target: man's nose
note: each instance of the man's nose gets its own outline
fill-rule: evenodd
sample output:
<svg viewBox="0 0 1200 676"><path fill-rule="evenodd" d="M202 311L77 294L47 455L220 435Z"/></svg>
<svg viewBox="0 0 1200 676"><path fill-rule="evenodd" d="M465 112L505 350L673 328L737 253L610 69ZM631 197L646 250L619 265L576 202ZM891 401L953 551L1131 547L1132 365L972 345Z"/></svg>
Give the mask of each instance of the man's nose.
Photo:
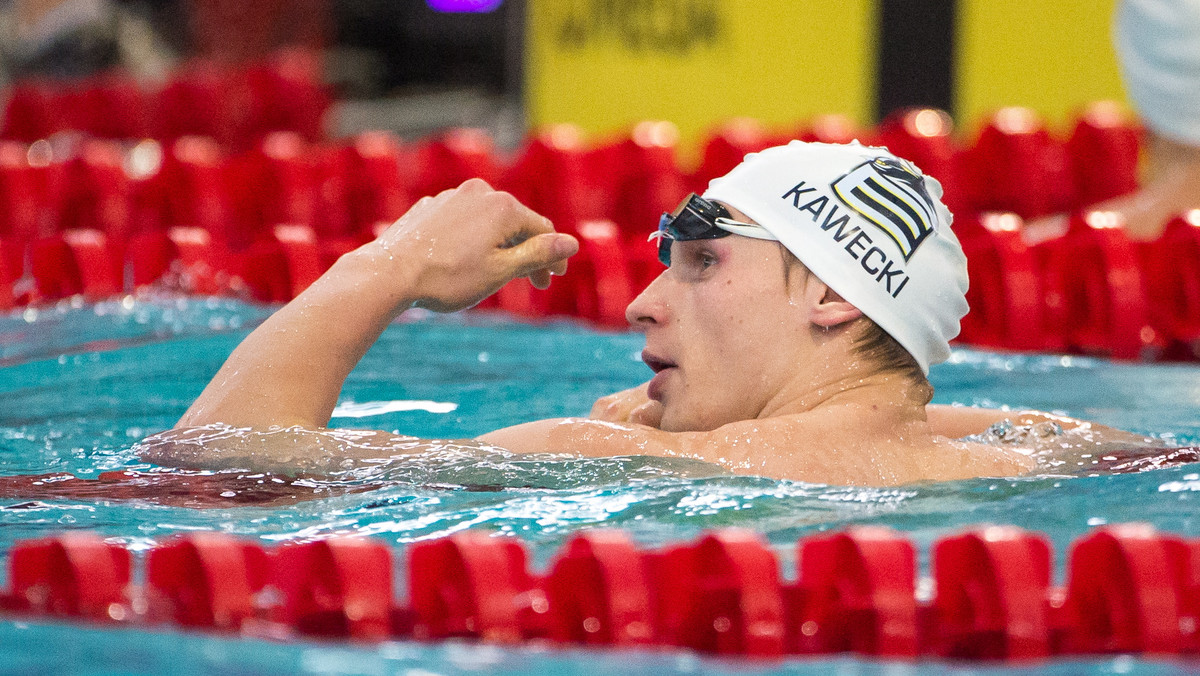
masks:
<svg viewBox="0 0 1200 676"><path fill-rule="evenodd" d="M628 306L626 312L626 319L634 328L644 330L647 326L663 323L666 319L666 306L662 299L660 291L667 270L663 270Z"/></svg>

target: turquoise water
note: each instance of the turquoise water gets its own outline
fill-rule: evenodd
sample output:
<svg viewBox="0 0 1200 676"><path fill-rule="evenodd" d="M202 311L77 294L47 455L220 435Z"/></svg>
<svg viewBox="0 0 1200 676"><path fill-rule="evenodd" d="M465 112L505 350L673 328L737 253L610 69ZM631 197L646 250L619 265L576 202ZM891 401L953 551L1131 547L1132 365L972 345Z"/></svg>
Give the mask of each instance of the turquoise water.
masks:
<svg viewBox="0 0 1200 676"><path fill-rule="evenodd" d="M314 485L303 501L280 493L273 504L242 506L236 489L223 506L203 509L139 500L111 500L102 489L86 501L0 492L0 552L5 555L15 541L71 529L98 531L140 551L171 534L201 529L225 531L273 543L334 534L368 534L398 546L472 527L516 534L530 544L535 566L541 566L574 531L598 525L624 528L647 547L692 538L706 529L735 525L758 530L775 545L790 577L795 540L808 533L855 524L885 524L906 532L925 555L932 540L978 522L1010 523L1050 534L1060 562L1069 543L1097 524L1146 520L1163 529L1196 537L1200 464L1135 474L976 480L883 489L834 487L729 475L703 463L644 458L583 459L492 454L400 463L372 477ZM0 476L67 472L87 478L116 469L152 470L130 448L139 438L172 425L238 342L270 309L226 299L185 299L163 296L39 309L0 318ZM334 426L367 427L441 438L468 436L536 418L586 414L596 397L640 383L650 374L638 358L641 341L636 334L598 332L570 322L532 326L485 315L449 316L411 315L391 326L347 381ZM34 673L29 659L54 659L60 674L176 670L154 651L170 644L213 672L274 673L471 673L475 671L562 673L720 673L747 669L679 654L610 655L573 651L395 644L374 648L316 644L286 645L131 631L80 631L59 626L0 622L0 673ZM958 349L950 363L933 368L936 402L1046 409L1160 437L1174 445L1200 444L1200 367L1173 365L1122 365L1080 357L1024 356ZM842 658L755 665L748 671L790 673L926 673L930 665L899 665ZM1172 673L1178 665L1137 660L1061 663L1062 672ZM69 636L73 649L51 656L49 646ZM969 669L941 663L941 671Z"/></svg>

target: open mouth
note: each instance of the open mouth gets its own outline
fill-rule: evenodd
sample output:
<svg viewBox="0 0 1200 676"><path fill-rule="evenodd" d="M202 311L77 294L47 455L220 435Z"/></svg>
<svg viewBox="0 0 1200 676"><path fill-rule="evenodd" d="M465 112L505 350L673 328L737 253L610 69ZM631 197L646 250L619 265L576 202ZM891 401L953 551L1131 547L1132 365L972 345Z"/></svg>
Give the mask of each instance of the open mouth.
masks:
<svg viewBox="0 0 1200 676"><path fill-rule="evenodd" d="M674 363L660 358L646 352L642 352L642 361L656 374L668 368L672 368L677 365Z"/></svg>

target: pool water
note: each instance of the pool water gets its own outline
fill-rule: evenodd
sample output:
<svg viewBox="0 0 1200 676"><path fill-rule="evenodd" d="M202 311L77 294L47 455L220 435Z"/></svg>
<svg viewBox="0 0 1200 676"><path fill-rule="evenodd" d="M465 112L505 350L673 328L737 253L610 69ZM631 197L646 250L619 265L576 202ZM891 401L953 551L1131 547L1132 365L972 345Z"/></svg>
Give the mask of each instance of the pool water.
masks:
<svg viewBox="0 0 1200 676"><path fill-rule="evenodd" d="M369 534L397 546L473 527L521 536L539 568L572 533L594 526L622 527L646 547L690 539L707 529L737 525L759 531L776 547L789 578L794 566L794 542L805 534L857 524L883 524L906 532L925 557L932 540L979 522L1007 523L1048 533L1055 547L1060 571L1068 543L1098 524L1141 520L1186 536L1199 535L1200 463L1132 474L1052 476L972 480L881 489L826 486L739 476L696 461L631 457L598 459L447 452L443 457L395 463L383 472L314 484L306 495L282 494L260 505L244 499L254 486L235 485L206 509L145 499L68 499L0 489L0 555L17 541L76 528L98 532L141 552L172 533L214 529L274 543L337 534ZM110 470L154 470L135 456L135 441L173 425L239 341L272 309L235 300L149 295L90 304L75 301L0 317L0 476L69 473L88 479ZM650 373L639 359L640 335L597 331L575 323L522 324L486 313L444 316L411 313L391 326L347 381L332 425L375 428L434 438L466 437L531 419L586 414L595 398L643 382ZM745 673L747 667L680 654L620 655L463 645L430 646L401 643L372 648L325 644L280 645L197 636L0 622L0 673L32 673L52 655L55 673L183 670L176 662L154 657L154 645L181 651L212 672L276 673L631 673ZM1094 420L1180 445L1200 444L1200 366L1121 364L1081 357L1012 355L961 349L931 372L937 402L1041 409ZM847 657L754 665L749 672L927 673L934 665L876 663ZM1122 659L1059 663L1064 672L1172 673L1180 664ZM985 672L980 666L938 664L937 670ZM49 647L57 642L74 642L66 652Z"/></svg>

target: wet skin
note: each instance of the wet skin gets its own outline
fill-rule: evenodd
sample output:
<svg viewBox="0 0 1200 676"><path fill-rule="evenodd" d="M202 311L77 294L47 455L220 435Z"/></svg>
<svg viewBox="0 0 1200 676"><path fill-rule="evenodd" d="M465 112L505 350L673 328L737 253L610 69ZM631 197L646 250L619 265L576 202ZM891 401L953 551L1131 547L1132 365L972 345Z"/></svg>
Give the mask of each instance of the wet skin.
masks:
<svg viewBox="0 0 1200 676"><path fill-rule="evenodd" d="M1014 449L952 441L931 428L926 416L927 387L894 373L884 373L854 354L853 345L864 320L859 312L783 253L778 244L734 235L717 240L673 243L673 263L631 305L627 314L634 327L645 332L647 364L657 372L634 407L640 416L541 420L503 429L460 443L502 447L515 452L679 456L712 462L735 472L824 483L886 485L922 481L1019 474L1033 469L1033 461ZM550 284L550 275L563 273L578 244L512 198L475 179L417 205L376 240L341 258L324 276L246 337L175 428L150 439L148 459L163 465L212 468L238 467L283 473L379 462L380 454L400 446L412 453L440 442L371 431L376 443L344 446L305 442L323 435L345 377L391 321L412 305L451 312L471 306L516 276L529 276L538 287ZM193 429L216 425L241 430L216 444L182 444ZM936 416L940 426L986 428L977 412L967 420L953 413Z"/></svg>

